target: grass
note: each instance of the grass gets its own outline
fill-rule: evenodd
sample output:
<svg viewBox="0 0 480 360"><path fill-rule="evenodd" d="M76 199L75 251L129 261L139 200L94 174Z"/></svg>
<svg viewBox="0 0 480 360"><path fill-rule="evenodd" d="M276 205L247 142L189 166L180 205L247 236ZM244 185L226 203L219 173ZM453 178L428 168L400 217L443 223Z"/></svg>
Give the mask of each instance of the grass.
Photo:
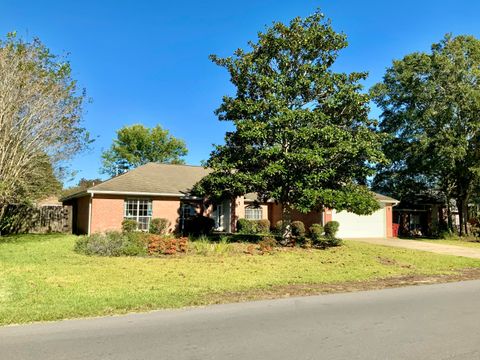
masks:
<svg viewBox="0 0 480 360"><path fill-rule="evenodd" d="M7 324L101 315L208 304L229 299L227 295L236 292L242 293L272 291L277 287L296 284L333 284L419 274L426 275L449 274L461 269L480 267L480 260L432 254L424 252L378 246L347 241L344 246L325 250L304 250L300 249L280 250L271 255L253 256L240 253L230 254L232 244L223 244L221 249L206 250L216 256L189 255L169 258L101 257L92 257L76 254L73 250L75 237L63 235L23 235L14 237L0 238L0 324ZM208 248L208 244L198 245Z"/></svg>

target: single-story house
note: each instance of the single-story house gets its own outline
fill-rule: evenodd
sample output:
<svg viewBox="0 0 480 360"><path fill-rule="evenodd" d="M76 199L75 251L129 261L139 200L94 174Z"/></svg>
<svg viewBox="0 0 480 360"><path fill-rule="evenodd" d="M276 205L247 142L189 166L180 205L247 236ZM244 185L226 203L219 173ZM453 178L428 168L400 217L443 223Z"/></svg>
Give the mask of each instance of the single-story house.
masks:
<svg viewBox="0 0 480 360"><path fill-rule="evenodd" d="M136 220L140 230L147 230L151 218L167 218L170 222L170 232L181 231L185 219L197 213L212 217L215 221L215 227L217 231L232 232L238 218L255 219L269 219L272 225L281 219L282 209L281 205L273 201L259 203L255 194L248 194L233 201L225 201L220 204L206 208L202 199L191 196L190 191L194 185L212 170L199 166L149 163L80 192L68 196L62 199L63 204L71 206L73 219L72 229L75 234L89 234L114 230L121 230L122 221L128 218ZM296 212L292 213L292 220L302 220L307 227L314 223L325 223L333 219L340 223L339 236L343 238L368 237L392 237L392 207L399 201L376 193L381 208L371 215L359 216L345 211L337 212L335 210L313 211L307 214Z"/></svg>

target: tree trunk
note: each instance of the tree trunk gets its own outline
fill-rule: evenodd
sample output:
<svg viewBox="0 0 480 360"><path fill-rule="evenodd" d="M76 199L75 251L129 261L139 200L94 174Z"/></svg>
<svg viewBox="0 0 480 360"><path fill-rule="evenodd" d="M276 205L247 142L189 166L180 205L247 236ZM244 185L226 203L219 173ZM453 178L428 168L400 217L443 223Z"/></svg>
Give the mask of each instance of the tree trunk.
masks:
<svg viewBox="0 0 480 360"><path fill-rule="evenodd" d="M456 202L459 215L459 235L462 236L464 235L464 231L463 227L464 223L464 210L463 199L459 198Z"/></svg>
<svg viewBox="0 0 480 360"><path fill-rule="evenodd" d="M282 241L283 245L287 245L291 240L292 236L291 231L291 206L289 203L286 203L282 204Z"/></svg>
<svg viewBox="0 0 480 360"><path fill-rule="evenodd" d="M231 216L230 221L230 232L232 233L236 232L236 224L237 220L236 215L236 197L232 197L231 200L231 206L230 212Z"/></svg>

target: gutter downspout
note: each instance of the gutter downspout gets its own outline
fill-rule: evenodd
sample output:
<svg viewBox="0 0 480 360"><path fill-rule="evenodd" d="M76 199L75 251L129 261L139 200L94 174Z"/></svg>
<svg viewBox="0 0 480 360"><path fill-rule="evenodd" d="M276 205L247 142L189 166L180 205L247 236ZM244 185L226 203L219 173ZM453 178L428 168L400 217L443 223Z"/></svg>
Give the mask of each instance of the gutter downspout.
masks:
<svg viewBox="0 0 480 360"><path fill-rule="evenodd" d="M91 227L92 209L92 199L94 194L92 193L90 193L89 205L88 216L88 224L87 235L90 236L91 234Z"/></svg>

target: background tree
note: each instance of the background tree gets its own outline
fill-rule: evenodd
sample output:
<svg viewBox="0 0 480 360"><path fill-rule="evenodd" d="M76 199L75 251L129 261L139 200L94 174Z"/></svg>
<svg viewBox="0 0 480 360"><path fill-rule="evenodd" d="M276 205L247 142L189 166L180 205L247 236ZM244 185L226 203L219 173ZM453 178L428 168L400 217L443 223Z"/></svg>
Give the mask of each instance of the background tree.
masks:
<svg viewBox="0 0 480 360"><path fill-rule="evenodd" d="M383 167L375 179L375 186L387 189L394 195L416 194L424 192L441 195L448 205L453 197L456 201L460 217L460 234L466 231L467 209L468 203L474 193L478 191L480 173L480 41L472 36L462 36L454 37L447 35L441 42L432 45L431 53L412 53L397 61L387 70L382 83L376 85L372 90L376 103L382 110L381 130L390 134L390 138L385 144L384 150L392 162L389 166Z"/></svg>
<svg viewBox="0 0 480 360"><path fill-rule="evenodd" d="M222 58L211 56L213 62L227 69L236 90L235 96L224 96L222 105L216 112L220 120L233 122L235 130L226 134L224 145L216 146L206 164L215 170L197 186L197 191L230 197L248 192L257 192L262 200L271 198L282 203L284 223L288 225L292 208L307 212L322 205L341 210L348 210L360 214L368 214L379 207L370 191L364 185L367 177L373 174L372 164L383 161L384 157L381 151L381 137L374 130L368 118L368 95L361 92L362 87L359 82L367 77L365 73L334 73L331 68L337 58L339 51L347 46L346 36L335 32L322 13L318 12L304 19L295 17L288 25L276 22L264 32L260 32L256 43L250 42L250 51L237 49L232 57Z"/></svg>
<svg viewBox="0 0 480 360"><path fill-rule="evenodd" d="M77 185L64 189L63 188L62 195L63 197L80 192L86 190L91 187L99 184L103 182L103 180L99 178L91 179L82 178L78 181Z"/></svg>
<svg viewBox="0 0 480 360"><path fill-rule="evenodd" d="M8 204L28 203L59 189L59 183L55 176L64 168L66 160L86 146L89 141L88 133L81 127L82 107L85 96L84 92L79 93L76 81L72 79L70 65L65 59L52 54L38 39L28 42L17 39L15 34L9 34L0 44L0 222Z"/></svg>
<svg viewBox="0 0 480 360"><path fill-rule="evenodd" d="M176 138L171 135L159 125L152 128L148 128L140 124L136 124L131 126L126 126L117 131L117 136L109 150L102 152L103 165L101 172L114 176L149 162L184 164L183 158L188 152L184 141Z"/></svg>

